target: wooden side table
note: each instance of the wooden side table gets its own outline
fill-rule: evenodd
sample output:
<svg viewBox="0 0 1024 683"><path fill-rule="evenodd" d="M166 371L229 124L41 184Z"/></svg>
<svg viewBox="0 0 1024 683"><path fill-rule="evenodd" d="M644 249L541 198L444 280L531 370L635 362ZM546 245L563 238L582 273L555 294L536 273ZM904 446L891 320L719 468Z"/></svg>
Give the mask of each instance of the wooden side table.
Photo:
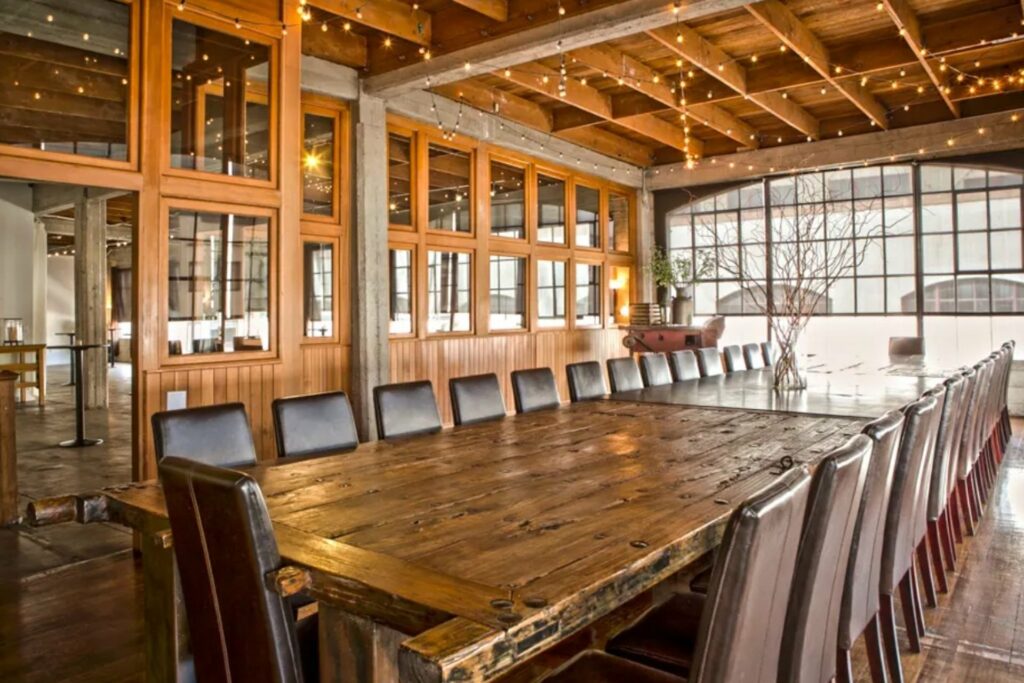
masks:
<svg viewBox="0 0 1024 683"><path fill-rule="evenodd" d="M20 391L20 398L23 403L28 401L28 390L35 387L38 391L38 405L45 405L46 395L45 364L46 344L26 344L22 343L13 345L5 344L0 347L0 355L12 355L16 358L14 362L0 363L0 371L8 371L16 373L19 377L14 387ZM35 356L32 361L27 361L26 356L31 355ZM31 380L25 375L32 375Z"/></svg>

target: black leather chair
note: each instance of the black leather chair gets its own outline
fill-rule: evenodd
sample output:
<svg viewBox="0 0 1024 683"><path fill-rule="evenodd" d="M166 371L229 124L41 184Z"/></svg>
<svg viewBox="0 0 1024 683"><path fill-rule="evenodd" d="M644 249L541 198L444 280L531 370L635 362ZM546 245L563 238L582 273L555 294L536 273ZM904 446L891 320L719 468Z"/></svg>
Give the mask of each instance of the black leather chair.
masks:
<svg viewBox="0 0 1024 683"><path fill-rule="evenodd" d="M787 611L778 675L778 681L831 681L836 675L836 648L842 599L854 531L861 504L873 446L870 438L862 434L856 436L824 458L815 470L793 581L794 586Z"/></svg>
<svg viewBox="0 0 1024 683"><path fill-rule="evenodd" d="M449 387L453 410L454 422L456 426L469 425L503 418L507 414L503 397L497 376L492 373L450 379Z"/></svg>
<svg viewBox="0 0 1024 683"><path fill-rule="evenodd" d="M755 343L749 343L742 346L744 359L747 369L759 369L767 367L759 344Z"/></svg>
<svg viewBox="0 0 1024 683"><path fill-rule="evenodd" d="M166 457L179 457L221 467L244 467L256 464L256 451L244 403L230 403L155 413L151 419L156 454L158 462Z"/></svg>
<svg viewBox="0 0 1024 683"><path fill-rule="evenodd" d="M888 680L885 673L881 636L878 624L879 596L878 592L886 517L897 452L904 423L903 414L898 411L891 411L864 427L863 433L873 442L870 466L850 551L840 614L837 657L837 677L840 683L852 683L853 677L850 652L856 640L863 634L873 681L877 683Z"/></svg>
<svg viewBox="0 0 1024 683"><path fill-rule="evenodd" d="M272 409L278 457L307 457L336 454L354 450L359 444L358 435L351 406L344 391L274 399Z"/></svg>
<svg viewBox="0 0 1024 683"><path fill-rule="evenodd" d="M561 402L554 376L550 368L537 368L532 369L512 371L511 376L515 403L517 414L527 413L560 407Z"/></svg>
<svg viewBox="0 0 1024 683"><path fill-rule="evenodd" d="M442 426L432 385L429 380L392 384L375 387L373 393L378 439L394 439L439 432Z"/></svg>
<svg viewBox="0 0 1024 683"><path fill-rule="evenodd" d="M644 386L648 387L672 384L673 380L667 357L662 353L645 353L640 356L640 364L641 376Z"/></svg>
<svg viewBox="0 0 1024 683"><path fill-rule="evenodd" d="M318 681L317 615L297 621L286 600L268 586L266 575L282 566L270 520L261 491L255 481L243 473L167 455L159 464L159 473L168 512L189 627L195 674L198 681L244 681L256 683L296 683Z"/></svg>
<svg viewBox="0 0 1024 683"><path fill-rule="evenodd" d="M724 374L720 353L716 347L707 347L698 349L697 354L698 364L702 377L718 376Z"/></svg>
<svg viewBox="0 0 1024 683"><path fill-rule="evenodd" d="M761 342L762 357L766 366L770 366L774 365L776 358L773 345L770 341Z"/></svg>
<svg viewBox="0 0 1024 683"><path fill-rule="evenodd" d="M644 384L638 367L632 356L622 358L610 358L606 362L612 393L642 389Z"/></svg>
<svg viewBox="0 0 1024 683"><path fill-rule="evenodd" d="M696 356L692 350L672 351L668 357L674 380L677 382L701 378L700 371Z"/></svg>
<svg viewBox="0 0 1024 683"><path fill-rule="evenodd" d="M608 652L697 681L774 681L780 656L786 610L793 587L793 575L811 484L806 467L788 471L764 491L741 504L731 515L712 571L707 595L683 592L675 594L633 626L610 640Z"/></svg>
<svg viewBox="0 0 1024 683"><path fill-rule="evenodd" d="M608 392L605 382L604 373L600 363L596 361L583 362L566 365L567 378L570 392L570 399L573 403L603 398Z"/></svg>
<svg viewBox="0 0 1024 683"><path fill-rule="evenodd" d="M730 345L723 348L726 371L730 373L739 371L748 370L741 347L737 345Z"/></svg>

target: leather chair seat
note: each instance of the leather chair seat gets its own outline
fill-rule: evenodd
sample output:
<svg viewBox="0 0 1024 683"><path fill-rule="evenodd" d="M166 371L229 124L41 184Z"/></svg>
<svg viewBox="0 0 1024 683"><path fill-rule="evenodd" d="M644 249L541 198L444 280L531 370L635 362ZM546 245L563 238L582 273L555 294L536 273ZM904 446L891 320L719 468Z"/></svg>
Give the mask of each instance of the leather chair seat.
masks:
<svg viewBox="0 0 1024 683"><path fill-rule="evenodd" d="M638 663L612 656L596 650L588 650L575 658L565 667L542 679L544 683L685 683L685 679Z"/></svg>
<svg viewBox="0 0 1024 683"><path fill-rule="evenodd" d="M674 595L664 603L650 612L638 623L617 636L608 643L607 652L686 678L690 670L701 619L701 614L707 599L705 595L684 592Z"/></svg>

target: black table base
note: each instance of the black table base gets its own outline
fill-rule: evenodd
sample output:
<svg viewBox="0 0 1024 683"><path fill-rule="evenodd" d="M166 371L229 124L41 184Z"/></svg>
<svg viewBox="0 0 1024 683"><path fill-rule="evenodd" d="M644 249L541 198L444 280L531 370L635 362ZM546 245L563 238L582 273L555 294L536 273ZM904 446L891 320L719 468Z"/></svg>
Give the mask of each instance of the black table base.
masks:
<svg viewBox="0 0 1024 683"><path fill-rule="evenodd" d="M76 434L74 439L63 441L57 445L66 448L78 448L94 446L103 443L102 439L86 438L84 431L84 384L82 380L83 356L85 349L103 348L104 344L79 344L81 345L59 346L49 347L55 349L68 349L72 357L73 383L75 387L75 404Z"/></svg>

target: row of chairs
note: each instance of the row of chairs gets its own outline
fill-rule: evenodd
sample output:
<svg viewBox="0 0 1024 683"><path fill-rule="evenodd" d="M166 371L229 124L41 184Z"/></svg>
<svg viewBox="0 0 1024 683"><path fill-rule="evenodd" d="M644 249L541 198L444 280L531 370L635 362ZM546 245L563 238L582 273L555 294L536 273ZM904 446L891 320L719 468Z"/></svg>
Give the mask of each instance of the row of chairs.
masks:
<svg viewBox="0 0 1024 683"><path fill-rule="evenodd" d="M853 681L850 648L864 634L873 682L903 679L893 606L895 592L899 590L911 649L918 652L925 625L915 567L930 592L931 579L927 538L935 537L931 568L955 567L954 537L973 532L1010 435L1006 393L1014 346L1010 341L986 359L957 373L901 410L892 411L867 425L862 433L826 456L811 476L803 466L788 472L766 491L745 502L732 514L712 567L609 641L604 651L585 651L546 679L549 683L630 681L656 683L739 680Z"/></svg>

